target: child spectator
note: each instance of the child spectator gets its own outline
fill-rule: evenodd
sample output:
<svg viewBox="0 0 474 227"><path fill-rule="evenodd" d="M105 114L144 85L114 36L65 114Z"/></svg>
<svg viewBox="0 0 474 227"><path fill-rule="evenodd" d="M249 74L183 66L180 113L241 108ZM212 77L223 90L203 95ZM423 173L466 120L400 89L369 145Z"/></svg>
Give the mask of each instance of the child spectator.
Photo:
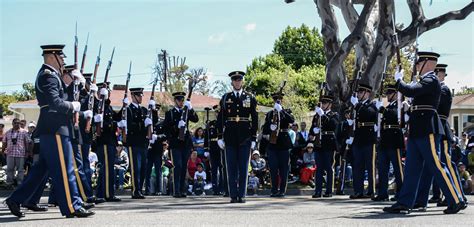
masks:
<svg viewBox="0 0 474 227"><path fill-rule="evenodd" d="M196 151L194 151L192 152L187 164L187 173L186 177L189 185L193 186L195 171L196 173L197 169L198 164L202 163L202 161L198 156Z"/></svg>
<svg viewBox="0 0 474 227"><path fill-rule="evenodd" d="M117 150L115 162L114 167L116 176L118 177L117 180L116 188L122 190L123 188L125 174L128 169L129 163L129 159L127 153L124 148L121 142L120 141L118 147L117 145Z"/></svg>
<svg viewBox="0 0 474 227"><path fill-rule="evenodd" d="M249 190L254 194L252 195L257 195L257 191L260 185L259 182L259 178L256 176L254 171L251 171L249 176L248 185L248 190Z"/></svg>
<svg viewBox="0 0 474 227"><path fill-rule="evenodd" d="M199 163L197 166L197 170L194 175L194 194L197 195L205 195L204 188L204 187L206 184L206 173L204 170L204 165L203 163Z"/></svg>
<svg viewBox="0 0 474 227"><path fill-rule="evenodd" d="M471 177L469 173L466 169L466 166L461 162L458 164L459 176L461 179L461 183L465 194L468 194L472 193L472 181Z"/></svg>
<svg viewBox="0 0 474 227"><path fill-rule="evenodd" d="M252 154L251 167L251 169L260 181L258 181L264 184L265 184L264 178L266 173L267 173L266 165L266 161L262 158L261 159L260 154L258 150L254 150Z"/></svg>
<svg viewBox="0 0 474 227"><path fill-rule="evenodd" d="M309 184L312 187L314 187L314 182L313 177L316 170L315 157L313 152L314 148L314 147L313 143L308 143L305 149L306 149L305 153L303 155L303 167L301 170L300 175L300 179L301 183L305 184Z"/></svg>

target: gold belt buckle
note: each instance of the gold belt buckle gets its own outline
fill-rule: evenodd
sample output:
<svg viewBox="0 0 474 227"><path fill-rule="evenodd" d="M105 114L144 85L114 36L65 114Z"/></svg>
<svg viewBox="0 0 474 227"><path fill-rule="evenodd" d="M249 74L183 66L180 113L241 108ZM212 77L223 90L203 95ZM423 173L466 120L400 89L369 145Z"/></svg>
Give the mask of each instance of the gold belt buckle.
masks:
<svg viewBox="0 0 474 227"><path fill-rule="evenodd" d="M240 117L238 116L236 116L235 121L238 122L240 121Z"/></svg>

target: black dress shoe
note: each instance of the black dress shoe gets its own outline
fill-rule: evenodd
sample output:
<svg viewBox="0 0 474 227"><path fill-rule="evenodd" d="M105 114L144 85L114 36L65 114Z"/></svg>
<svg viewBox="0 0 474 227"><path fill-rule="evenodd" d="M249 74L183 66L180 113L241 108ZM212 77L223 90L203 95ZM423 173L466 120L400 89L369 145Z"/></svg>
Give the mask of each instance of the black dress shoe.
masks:
<svg viewBox="0 0 474 227"><path fill-rule="evenodd" d="M86 202L89 203L95 203L96 199L96 198L97 197L93 196L89 198L88 198Z"/></svg>
<svg viewBox="0 0 474 227"><path fill-rule="evenodd" d="M352 199L363 199L364 197L364 195L362 194L353 194L355 195L350 195L349 198Z"/></svg>
<svg viewBox="0 0 474 227"><path fill-rule="evenodd" d="M115 197L107 198L106 201L109 202L118 202L123 201L119 198L114 196Z"/></svg>
<svg viewBox="0 0 474 227"><path fill-rule="evenodd" d="M238 203L246 203L246 202L245 198L243 198L239 197L238 199Z"/></svg>
<svg viewBox="0 0 474 227"><path fill-rule="evenodd" d="M96 198L94 203L96 204L100 204L105 202L107 201L103 198Z"/></svg>
<svg viewBox="0 0 474 227"><path fill-rule="evenodd" d="M427 208L426 206L418 203L415 203L414 208L413 206L413 210L421 211L422 212L426 212Z"/></svg>
<svg viewBox="0 0 474 227"><path fill-rule="evenodd" d="M150 195L150 193L146 191L142 194L146 196Z"/></svg>
<svg viewBox="0 0 474 227"><path fill-rule="evenodd" d="M237 203L238 201L238 199L236 198L231 198L230 204L231 203Z"/></svg>
<svg viewBox="0 0 474 227"><path fill-rule="evenodd" d="M445 214L455 214L459 212L465 205L465 203L464 202L460 202L456 204L451 206L447 206L449 207L442 212Z"/></svg>
<svg viewBox="0 0 474 227"><path fill-rule="evenodd" d="M278 193L273 193L269 196L272 197L278 197Z"/></svg>
<svg viewBox="0 0 474 227"><path fill-rule="evenodd" d="M429 203L436 203L441 202L441 198L440 198L433 197L429 199L428 202Z"/></svg>
<svg viewBox="0 0 474 227"><path fill-rule="evenodd" d="M225 193L224 192L223 197L230 197L229 193Z"/></svg>
<svg viewBox="0 0 474 227"><path fill-rule="evenodd" d="M176 198L181 198L181 195L174 194L173 197Z"/></svg>
<svg viewBox="0 0 474 227"><path fill-rule="evenodd" d="M132 197L130 198L135 199L145 199L145 196L144 196L140 194L138 195L132 195Z"/></svg>
<svg viewBox="0 0 474 227"><path fill-rule="evenodd" d="M322 197L321 194L314 194L313 193L312 198L321 198Z"/></svg>
<svg viewBox="0 0 474 227"><path fill-rule="evenodd" d="M25 215L20 209L20 205L17 203L6 198L5 203L8 207L11 213L19 218L24 217Z"/></svg>
<svg viewBox="0 0 474 227"><path fill-rule="evenodd" d="M48 203L48 207L58 207L59 206L58 203Z"/></svg>
<svg viewBox="0 0 474 227"><path fill-rule="evenodd" d="M336 195L344 195L346 194L342 191L338 191L337 190Z"/></svg>
<svg viewBox="0 0 474 227"><path fill-rule="evenodd" d="M398 199L397 197L394 197L390 198L390 201L396 202Z"/></svg>
<svg viewBox="0 0 474 227"><path fill-rule="evenodd" d="M396 214L403 213L409 214L410 213L410 209L406 206L398 203L395 203L395 204L389 207L387 207L383 208L383 211L388 213L392 213Z"/></svg>
<svg viewBox="0 0 474 227"><path fill-rule="evenodd" d="M276 197L280 198L284 198L286 196L285 193L280 193L276 195L278 196Z"/></svg>
<svg viewBox="0 0 474 227"><path fill-rule="evenodd" d="M82 205L82 207L87 210L88 210L95 207L95 204L91 203L87 203L85 201Z"/></svg>
<svg viewBox="0 0 474 227"><path fill-rule="evenodd" d="M374 194L367 194L363 195L363 198L373 198L374 196Z"/></svg>
<svg viewBox="0 0 474 227"><path fill-rule="evenodd" d="M23 205L23 207L27 208L29 210L37 212L43 212L48 211L48 207L42 206L36 205L38 204L35 204L31 205Z"/></svg>
<svg viewBox="0 0 474 227"><path fill-rule="evenodd" d="M448 205L447 200L445 199L437 203L437 207L447 207Z"/></svg>
<svg viewBox="0 0 474 227"><path fill-rule="evenodd" d="M370 199L373 201L388 201L389 200L388 197L384 196L377 196Z"/></svg>
<svg viewBox="0 0 474 227"><path fill-rule="evenodd" d="M93 211L87 210L84 208L82 207L80 208L73 213L66 216L67 218L71 218L75 217L82 218L91 216L95 214Z"/></svg>
<svg viewBox="0 0 474 227"><path fill-rule="evenodd" d="M332 197L332 193L326 193L322 196L327 198Z"/></svg>

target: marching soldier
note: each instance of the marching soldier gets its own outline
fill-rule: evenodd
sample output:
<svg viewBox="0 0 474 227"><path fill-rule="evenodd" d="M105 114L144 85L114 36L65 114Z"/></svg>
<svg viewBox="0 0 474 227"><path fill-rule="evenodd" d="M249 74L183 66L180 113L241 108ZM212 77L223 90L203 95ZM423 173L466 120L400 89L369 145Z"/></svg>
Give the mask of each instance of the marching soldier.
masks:
<svg viewBox="0 0 474 227"><path fill-rule="evenodd" d="M222 157L221 150L217 143L218 138L217 125L217 120L212 120L207 124L206 133L205 137L206 137L204 146L208 148L210 153L211 177L212 183L212 187L214 195L222 195L224 174L223 170ZM215 111L216 119L219 112L219 105L215 105L211 108Z"/></svg>
<svg viewBox="0 0 474 227"><path fill-rule="evenodd" d="M161 106L160 104L156 104L153 113L153 119L154 123L153 125L154 129L154 133L150 141L150 146L147 153L147 163L145 177L145 195L149 194L151 190L151 175L154 165L156 175L156 179L155 190L154 195L161 195L163 186L162 181L162 173L161 169L162 165L163 149L163 144L166 140L165 131L163 125L163 120L159 118L159 113Z"/></svg>
<svg viewBox="0 0 474 227"><path fill-rule="evenodd" d="M337 164L339 168L338 178L339 184L336 190L336 195L344 195L345 182L346 178L352 178L352 176L346 177L347 173L347 170L352 170L352 166L347 165L350 163L351 157L350 151L346 151L346 140L350 137L348 132L352 126L353 122L351 119L351 110L347 108L344 112L344 120L338 124L338 130L335 130L338 132L337 141L339 145L338 150L335 157L338 162Z"/></svg>
<svg viewBox="0 0 474 227"><path fill-rule="evenodd" d="M131 168L132 188L132 199L143 199L145 198L142 193L143 182L145 177L146 159L145 153L147 149L149 141L147 138L147 127L153 124L152 120L147 117L148 109L142 106L141 106L143 94L143 88L130 88L129 90L131 94L132 102L129 106L128 104L128 98L124 99L124 103L128 106L123 108L127 108L127 120L120 120L118 127L123 128L127 128L127 139L126 143L128 147L129 156ZM149 105L155 105L155 103L149 103ZM150 102L154 102L152 99Z"/></svg>
<svg viewBox="0 0 474 227"><path fill-rule="evenodd" d="M174 165L173 174L173 197L178 198L182 198L186 197L186 189L185 180L187 169L187 162L192 149L192 139L188 127L188 121L194 122L198 122L199 119L192 106L190 101L185 101L186 92L176 92L172 94L175 102L175 107L166 112L163 126L165 130L165 134L169 141L170 152L172 161ZM179 131L183 126L185 129L184 141L179 139ZM182 117L184 113L184 106L186 106L188 112L186 122Z"/></svg>
<svg viewBox="0 0 474 227"><path fill-rule="evenodd" d="M370 100L372 89L371 85L363 84L359 84L357 95L357 97L351 96L351 102L357 112L354 124L356 124L354 134L354 138L349 138L345 143L352 144L353 166L353 178L354 194L349 197L353 199L370 198L374 196L375 188L375 163L376 153L377 107L381 106L381 104L376 104ZM368 173L368 189L366 194L364 194L364 174L366 170Z"/></svg>
<svg viewBox="0 0 474 227"><path fill-rule="evenodd" d="M288 131L289 125L294 123L294 118L289 110L282 109L281 102L285 93L278 92L271 95L275 103L274 105L274 109L266 113L265 121L262 134L270 141L267 148L267 152L271 177L272 186L271 191L271 197L284 197L286 192L289 169L290 154L290 150L293 146Z"/></svg>
<svg viewBox="0 0 474 227"><path fill-rule="evenodd" d="M466 202L456 165L451 159L451 147L453 142L452 139L453 137L451 132L449 123L447 120L450 112L452 100L452 95L450 89L444 82L445 77L447 76L446 71L447 64L436 64L435 73L440 82L441 88L440 101L437 109L438 115L442 124L445 135L441 136L440 147L440 161L446 164L450 174L453 178L454 184L458 192L462 194L463 201ZM415 208L423 210L427 208L427 202L437 202L439 206L447 206L447 201L446 200L441 201L441 191L436 181L433 181L433 175L426 169L424 169L419 187L416 201L414 207ZM430 187L432 184L433 197L428 201Z"/></svg>
<svg viewBox="0 0 474 227"><path fill-rule="evenodd" d="M218 128L218 132L223 135L219 136L218 144L221 149L225 149L225 157L228 179L228 185L231 199L230 203L245 203L248 175L248 169L250 158L250 150L255 149L256 143L258 125L257 102L253 96L242 90L242 83L245 73L240 71L235 71L228 74L232 81L233 92L225 93L220 102L220 110L217 122Z"/></svg>
<svg viewBox="0 0 474 227"><path fill-rule="evenodd" d="M385 107L380 108L380 113L383 114L380 127L381 133L381 139L379 147L378 160L379 186L377 196L372 199L374 201L388 201L389 197L388 192L388 187L390 163L392 164L394 170L395 180L397 187L395 198L397 198L399 192L402 186L403 178L403 172L401 156L401 151L404 146L404 141L402 129L400 127L398 122L397 105L397 94L395 84L391 85L387 85L386 94L389 104Z"/></svg>
<svg viewBox="0 0 474 227"><path fill-rule="evenodd" d="M39 159L30 172L31 176L26 179L5 201L12 214L18 217L23 217L24 215L19 206L37 190L38 185L42 183L49 173L52 179L56 192L56 197L60 210L61 214L67 217L88 217L95 213L82 207L82 201L78 194L74 170L73 161L74 157L71 142L71 134L73 129L72 120L73 113L80 111L81 104L75 101L71 102L67 101L68 97L65 83L61 77L63 74L64 60L65 56L63 52L64 45L42 45L43 53L44 63L38 73L35 86L38 103L41 109L37 127L37 131L41 142ZM84 79L80 73L75 73L75 80L83 81Z"/></svg>
<svg viewBox="0 0 474 227"><path fill-rule="evenodd" d="M315 153L315 158L317 167L316 176L316 183L315 192L312 198L320 198L322 194L323 173L326 172L326 189L324 197L332 197L334 185L334 172L335 154L337 150L337 137L336 131L339 121L339 117L337 113L331 111L332 103L334 99L332 95L323 95L321 98L321 107L316 106L315 110L316 114L321 118L321 126L318 125L318 117L314 116L310 131L310 137L313 142L316 136L321 136L321 147L318 147Z"/></svg>
<svg viewBox="0 0 474 227"><path fill-rule="evenodd" d="M98 83L97 86L101 88L99 92L101 97L105 100L103 113L94 115L94 121L96 125L102 124L100 135L97 135L96 140L96 152L99 163L100 163L99 176L97 187L97 198L95 203L101 203L106 201L111 202L118 202L122 200L116 197L115 196L115 173L114 166L116 154L117 140L116 132L117 128L116 121L121 120L121 114L114 111L110 104L110 89L109 91L110 82L105 83L105 87L103 83ZM99 105L94 105L95 107L99 107Z"/></svg>
<svg viewBox="0 0 474 227"><path fill-rule="evenodd" d="M419 82L412 85L408 85L403 82L403 72L397 72L394 77L397 82L396 87L404 96L412 98L412 105L410 108L409 131L409 135L407 147L407 155L405 167L405 177L403 185L396 203L390 207L385 207L383 211L391 213L408 212L414 206L422 172L427 168L431 174L433 174L437 183L440 187L448 202L449 206L444 212L446 214L453 214L458 212L466 206L462 199L462 195L456 188L452 177L445 163L440 161L439 156L439 151L440 137L444 135L443 128L438 116L437 110L439 103L441 88L440 83L434 72L439 54L430 52L418 52L418 58L416 62L416 69L422 75Z"/></svg>

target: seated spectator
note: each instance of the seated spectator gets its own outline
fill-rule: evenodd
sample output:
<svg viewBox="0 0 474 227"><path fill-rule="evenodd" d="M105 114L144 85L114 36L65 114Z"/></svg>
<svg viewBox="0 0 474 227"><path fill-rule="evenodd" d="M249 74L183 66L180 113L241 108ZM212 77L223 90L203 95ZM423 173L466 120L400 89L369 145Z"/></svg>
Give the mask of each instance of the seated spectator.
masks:
<svg viewBox="0 0 474 227"><path fill-rule="evenodd" d="M117 145L116 157L114 167L117 178L116 188L122 190L123 188L124 181L125 177L125 173L127 172L129 165L129 160L128 155L120 141L118 147Z"/></svg>
<svg viewBox="0 0 474 227"><path fill-rule="evenodd" d="M257 191L260 185L259 180L260 179L256 176L254 171L251 171L249 176L248 183L248 190L249 190L254 194L252 195L257 195Z"/></svg>
<svg viewBox="0 0 474 227"><path fill-rule="evenodd" d="M315 157L314 152L313 154L314 147L313 143L308 143L305 149L305 153L303 155L303 167L300 172L300 179L301 183L311 185L311 187L314 187L314 181L313 177L316 170L316 166Z"/></svg>
<svg viewBox="0 0 474 227"><path fill-rule="evenodd" d="M459 176L460 178L464 193L467 194L468 194L472 193L473 189L472 181L471 177L469 173L466 169L466 167L461 161L458 165Z"/></svg>
<svg viewBox="0 0 474 227"><path fill-rule="evenodd" d="M204 188L204 187L206 184L206 173L204 170L204 165L203 163L199 163L197 166L197 170L194 175L194 182L193 193L196 195L205 195Z"/></svg>
<svg viewBox="0 0 474 227"><path fill-rule="evenodd" d="M259 180L260 183L266 184L264 178L267 172L266 163L265 159L261 158L258 150L254 150L252 154L251 167L251 171L256 175Z"/></svg>
<svg viewBox="0 0 474 227"><path fill-rule="evenodd" d="M189 185L193 185L194 179L194 175L197 170L197 165L203 162L202 161L197 155L197 153L198 152L194 151L192 152L187 164L187 172L186 177L189 184Z"/></svg>
<svg viewBox="0 0 474 227"><path fill-rule="evenodd" d="M474 152L466 150L466 153L469 152L467 155L468 169L469 172L474 172Z"/></svg>

